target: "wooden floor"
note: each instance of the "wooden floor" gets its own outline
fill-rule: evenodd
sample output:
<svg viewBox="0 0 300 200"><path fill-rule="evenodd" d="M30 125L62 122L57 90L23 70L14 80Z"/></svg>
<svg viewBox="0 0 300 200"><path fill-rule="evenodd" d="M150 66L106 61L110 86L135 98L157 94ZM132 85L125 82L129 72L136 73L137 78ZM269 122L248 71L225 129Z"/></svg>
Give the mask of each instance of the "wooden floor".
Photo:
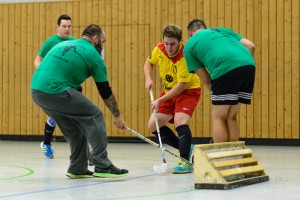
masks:
<svg viewBox="0 0 300 200"><path fill-rule="evenodd" d="M43 158L39 142L26 142L0 141L0 199L8 199L17 200L21 199L40 200L72 200L78 199L82 200L95 199L129 199L148 200L170 199L174 200L179 199L227 200L233 200L237 199L250 200L270 199L275 200L300 200L300 147L262 146L246 146L252 150L254 155L264 167L266 172L270 176L270 181L249 186L228 190L194 190L193 174L175 175L168 172L164 174L156 174L153 170L153 165L161 165L162 163L159 150L148 144L109 143L108 149L109 157L117 167L129 169L129 177L114 179L95 178L85 179L70 179L65 176L69 161L69 147L67 143L63 142L54 142L53 147L56 154L54 159L47 159ZM168 170L176 165L176 159L172 155L166 154ZM175 152L171 147L166 147ZM92 166L89 170L93 170Z"/></svg>

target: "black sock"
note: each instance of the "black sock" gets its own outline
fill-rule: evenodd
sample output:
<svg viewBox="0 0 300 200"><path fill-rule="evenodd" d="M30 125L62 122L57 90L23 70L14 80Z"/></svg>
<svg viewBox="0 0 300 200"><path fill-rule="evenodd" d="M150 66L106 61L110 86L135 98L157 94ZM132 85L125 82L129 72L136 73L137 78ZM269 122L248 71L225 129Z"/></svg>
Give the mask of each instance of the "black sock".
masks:
<svg viewBox="0 0 300 200"><path fill-rule="evenodd" d="M56 125L55 121L49 118L46 122L45 124L44 135L44 142L42 143L49 145L51 143L53 135L54 130Z"/></svg>
<svg viewBox="0 0 300 200"><path fill-rule="evenodd" d="M180 156L185 159L188 160L189 160L190 149L191 147L191 142L192 138L191 131L188 125L181 125L176 128L176 130L178 134L179 146Z"/></svg>
<svg viewBox="0 0 300 200"><path fill-rule="evenodd" d="M176 135L174 133L170 128L166 126L162 126L160 129L160 135L163 143L165 143L177 149L179 148L178 143L178 139ZM157 131L153 132L152 133L157 136Z"/></svg>

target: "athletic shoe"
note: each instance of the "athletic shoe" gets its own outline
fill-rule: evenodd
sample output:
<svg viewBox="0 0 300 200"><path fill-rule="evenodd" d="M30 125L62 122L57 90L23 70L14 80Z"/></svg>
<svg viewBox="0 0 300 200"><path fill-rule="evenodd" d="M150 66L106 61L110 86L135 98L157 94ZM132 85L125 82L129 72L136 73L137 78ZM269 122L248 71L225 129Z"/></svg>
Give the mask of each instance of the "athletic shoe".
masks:
<svg viewBox="0 0 300 200"><path fill-rule="evenodd" d="M101 169L95 170L94 174L92 174L96 177L105 178L114 178L123 177L128 175L128 170L124 169L120 169L116 167L113 164L108 167L103 169Z"/></svg>
<svg viewBox="0 0 300 200"><path fill-rule="evenodd" d="M88 170L87 172L83 174L79 174L67 173L66 176L72 179L87 178L93 178L94 176L93 177L93 172Z"/></svg>
<svg viewBox="0 0 300 200"><path fill-rule="evenodd" d="M179 174L192 173L193 171L193 167L190 163L182 161L179 161L178 166L175 167L171 169L171 172L174 174Z"/></svg>
<svg viewBox="0 0 300 200"><path fill-rule="evenodd" d="M192 163L194 163L194 155L193 154L194 146L195 145L191 144L189 157L189 161Z"/></svg>
<svg viewBox="0 0 300 200"><path fill-rule="evenodd" d="M43 141L40 145L43 151L43 155L47 158L52 159L54 156L54 152L52 148L51 149L51 144L48 145L43 143Z"/></svg>

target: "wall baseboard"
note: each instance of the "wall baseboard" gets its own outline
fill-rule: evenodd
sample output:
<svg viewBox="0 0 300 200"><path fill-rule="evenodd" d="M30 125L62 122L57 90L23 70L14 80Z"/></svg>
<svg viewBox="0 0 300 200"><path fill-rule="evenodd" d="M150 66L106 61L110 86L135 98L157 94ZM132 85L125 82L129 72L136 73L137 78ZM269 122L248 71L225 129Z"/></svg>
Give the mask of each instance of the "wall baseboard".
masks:
<svg viewBox="0 0 300 200"><path fill-rule="evenodd" d="M300 139L290 139L260 138L240 138L240 141L245 141L246 145L257 145L276 146L300 146ZM43 140L43 136L13 135L0 135L0 140L7 141L41 141ZM145 143L144 141L138 138L133 137L109 137L108 140L111 143ZM211 138L205 137L201 138L193 138L192 141L193 144L206 144L210 142ZM54 136L53 141L58 142L66 142L65 138L62 136ZM149 139L153 140L154 141L158 143L157 138L151 137Z"/></svg>

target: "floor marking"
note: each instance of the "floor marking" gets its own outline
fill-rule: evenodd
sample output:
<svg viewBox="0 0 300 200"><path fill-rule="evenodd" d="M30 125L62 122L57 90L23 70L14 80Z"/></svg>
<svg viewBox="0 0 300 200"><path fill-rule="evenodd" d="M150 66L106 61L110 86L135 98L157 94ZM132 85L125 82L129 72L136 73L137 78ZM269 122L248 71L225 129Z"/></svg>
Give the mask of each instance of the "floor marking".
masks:
<svg viewBox="0 0 300 200"><path fill-rule="evenodd" d="M31 169L23 166L18 166L3 164L0 163L0 166L7 166L11 167L24 169L28 171L27 173L22 175L10 177L4 178L0 178L0 180L5 180L17 178L28 176L33 174L34 172L35 171Z"/></svg>
<svg viewBox="0 0 300 200"><path fill-rule="evenodd" d="M150 174L142 176L140 176L124 179L118 179L110 180L106 182L102 182L96 183L86 184L75 186L64 187L60 188L56 188L44 190L40 190L28 192L14 194L4 195L0 196L0 198L16 197L28 195L33 194L42 193L46 192L57 191L71 189L81 188L84 187L93 186L105 184L112 183L118 181L124 181L137 179L147 177L160 175L156 173L154 174ZM97 179L96 176L95 179ZM103 180L102 178L101 180Z"/></svg>

